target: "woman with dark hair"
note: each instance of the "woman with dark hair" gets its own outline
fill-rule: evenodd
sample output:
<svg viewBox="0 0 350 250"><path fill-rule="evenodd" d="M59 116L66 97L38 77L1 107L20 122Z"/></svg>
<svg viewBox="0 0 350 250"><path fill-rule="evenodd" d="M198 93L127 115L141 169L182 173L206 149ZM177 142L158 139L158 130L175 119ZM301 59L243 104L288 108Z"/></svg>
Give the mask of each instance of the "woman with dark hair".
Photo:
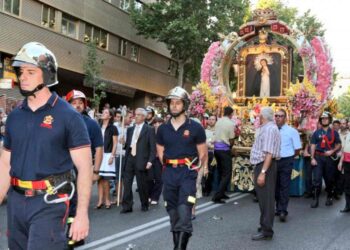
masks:
<svg viewBox="0 0 350 250"><path fill-rule="evenodd" d="M100 178L98 182L98 203L95 209L101 209L104 203L106 209L109 209L111 207L110 192L110 186L109 181L115 179L116 175L115 170L115 166L114 162L116 154L117 145L118 137L118 132L117 128L113 125L114 117L112 110L107 108L103 110L101 117L101 129L103 137L104 143L104 151L103 158L99 173Z"/></svg>

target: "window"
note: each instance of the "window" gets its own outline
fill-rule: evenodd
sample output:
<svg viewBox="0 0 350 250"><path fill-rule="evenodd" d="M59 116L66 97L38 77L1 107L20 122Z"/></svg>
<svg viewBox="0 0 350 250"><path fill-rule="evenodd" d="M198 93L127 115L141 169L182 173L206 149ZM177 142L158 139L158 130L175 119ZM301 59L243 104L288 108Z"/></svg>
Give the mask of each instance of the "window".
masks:
<svg viewBox="0 0 350 250"><path fill-rule="evenodd" d="M128 10L130 7L130 0L120 0L120 8L123 10L128 11Z"/></svg>
<svg viewBox="0 0 350 250"><path fill-rule="evenodd" d="M168 73L173 76L175 76L177 71L177 66L178 68L177 62L173 61L174 60L169 60Z"/></svg>
<svg viewBox="0 0 350 250"><path fill-rule="evenodd" d="M46 27L53 28L54 28L55 22L55 9L51 8L47 6L43 5L42 16L42 25Z"/></svg>
<svg viewBox="0 0 350 250"><path fill-rule="evenodd" d="M135 0L134 5L135 3L134 7L135 9L141 12L142 12L143 8L143 4L140 2L136 0Z"/></svg>
<svg viewBox="0 0 350 250"><path fill-rule="evenodd" d="M137 62L138 61L139 53L139 46L135 44L132 44L130 48L131 48L130 59Z"/></svg>
<svg viewBox="0 0 350 250"><path fill-rule="evenodd" d="M20 4L20 0L4 0L4 10L9 13L16 15L19 15Z"/></svg>
<svg viewBox="0 0 350 250"><path fill-rule="evenodd" d="M119 42L118 54L122 56L126 56L127 42L126 40L122 39L120 39Z"/></svg>
<svg viewBox="0 0 350 250"><path fill-rule="evenodd" d="M89 24L86 24L85 27L84 42L94 41L98 47L105 49L107 48L107 41L108 33L105 31L99 28L93 26Z"/></svg>
<svg viewBox="0 0 350 250"><path fill-rule="evenodd" d="M61 30L62 34L69 36L73 38L76 38L77 31L76 26L77 26L76 21L77 20L65 14L63 14L62 17L62 21Z"/></svg>

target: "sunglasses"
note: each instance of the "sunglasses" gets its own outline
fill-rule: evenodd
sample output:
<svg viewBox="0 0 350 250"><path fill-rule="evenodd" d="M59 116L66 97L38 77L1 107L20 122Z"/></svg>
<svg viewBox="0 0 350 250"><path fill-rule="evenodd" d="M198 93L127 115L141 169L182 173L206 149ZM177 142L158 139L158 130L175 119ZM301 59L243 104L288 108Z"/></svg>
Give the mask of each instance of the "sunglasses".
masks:
<svg viewBox="0 0 350 250"><path fill-rule="evenodd" d="M278 118L283 118L285 116L283 115L277 115L276 113L275 117Z"/></svg>

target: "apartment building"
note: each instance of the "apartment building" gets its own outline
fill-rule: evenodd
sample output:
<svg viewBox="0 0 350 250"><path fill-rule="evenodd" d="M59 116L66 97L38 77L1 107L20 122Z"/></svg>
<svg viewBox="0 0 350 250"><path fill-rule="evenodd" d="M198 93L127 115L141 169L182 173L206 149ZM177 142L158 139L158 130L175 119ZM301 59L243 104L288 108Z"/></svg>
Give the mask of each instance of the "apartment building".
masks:
<svg viewBox="0 0 350 250"><path fill-rule="evenodd" d="M16 78L10 65L10 58L27 42L34 41L41 42L56 54L59 67L58 76L60 83L55 89L59 95L64 95L72 89L79 89L86 92L88 96L92 96L92 89L84 86L83 63L87 53L86 42L95 40L98 50L98 56L103 60L101 77L107 84L107 97L102 104L107 102L115 106L122 104L127 104L133 107L152 104L156 100L167 94L168 90L176 85L176 62L171 57L164 44L137 35L137 31L132 26L128 11L132 0L0 0L0 81L5 82ZM19 98L17 88L11 91L5 91L0 89L0 93L14 99ZM144 8L144 4L151 1L136 1L136 8Z"/></svg>

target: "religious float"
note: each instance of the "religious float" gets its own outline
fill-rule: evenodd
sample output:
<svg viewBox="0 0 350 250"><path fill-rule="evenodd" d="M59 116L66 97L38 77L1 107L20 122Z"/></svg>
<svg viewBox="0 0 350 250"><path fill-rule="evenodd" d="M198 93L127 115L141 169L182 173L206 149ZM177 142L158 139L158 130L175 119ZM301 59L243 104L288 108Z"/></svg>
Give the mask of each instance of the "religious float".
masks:
<svg viewBox="0 0 350 250"><path fill-rule="evenodd" d="M253 20L241 26L238 32L233 32L228 35L220 35L221 40L211 44L203 61L201 71L201 81L192 89L190 115L200 118L207 112L220 115L224 106L231 105L235 111L234 119L240 131L233 148L234 159L231 186L232 191L248 192L253 190L253 167L249 162L250 151L254 141L255 132L259 125L258 117L261 107L270 106L274 109L283 108L287 111L291 123L298 128L304 141L306 133L316 128L318 114L325 108L335 114L336 110L335 102L330 99L333 82L333 72L332 61L329 50L323 38L315 37L309 42L302 33L279 20L272 9L258 9L253 12ZM295 162L295 166L292 173L291 195L302 195L304 191L302 182L303 168L303 160L300 156Z"/></svg>

